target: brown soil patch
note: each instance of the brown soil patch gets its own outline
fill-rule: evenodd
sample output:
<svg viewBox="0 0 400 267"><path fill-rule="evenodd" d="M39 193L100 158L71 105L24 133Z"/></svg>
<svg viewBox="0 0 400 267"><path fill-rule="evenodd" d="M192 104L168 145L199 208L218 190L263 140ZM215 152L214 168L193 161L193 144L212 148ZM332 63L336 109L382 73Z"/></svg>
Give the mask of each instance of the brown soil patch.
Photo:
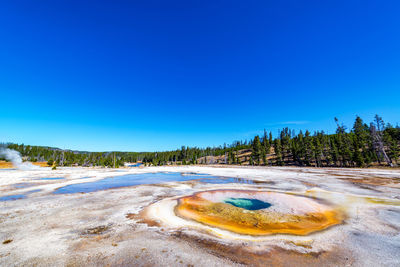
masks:
<svg viewBox="0 0 400 267"><path fill-rule="evenodd" d="M146 218L146 209L145 209L140 212L141 213L136 214L130 213L126 215L126 218L137 221L139 223L147 224L149 227L153 227L155 226L160 227L160 223L156 221Z"/></svg>
<svg viewBox="0 0 400 267"><path fill-rule="evenodd" d="M0 169L4 169L13 168L13 166L11 162L0 161Z"/></svg>
<svg viewBox="0 0 400 267"><path fill-rule="evenodd" d="M372 177L367 177L365 178L359 178L361 179L353 178L339 178L339 179L347 181L358 184L375 185L384 186L394 184L398 184L400 183L400 179L396 178L392 178Z"/></svg>
<svg viewBox="0 0 400 267"><path fill-rule="evenodd" d="M105 232L110 229L110 226L104 225L100 226L99 226L87 229L82 232L83 235L96 235L101 234Z"/></svg>
<svg viewBox="0 0 400 267"><path fill-rule="evenodd" d="M318 185L317 184L305 181L300 181L305 185L311 187L318 187Z"/></svg>
<svg viewBox="0 0 400 267"><path fill-rule="evenodd" d="M40 167L49 167L48 162L47 164L47 160L46 162L32 162L32 164Z"/></svg>
<svg viewBox="0 0 400 267"><path fill-rule="evenodd" d="M0 162L0 169L4 169L15 168L11 162L1 161ZM33 165L41 167L49 167L47 163L48 162L31 162Z"/></svg>

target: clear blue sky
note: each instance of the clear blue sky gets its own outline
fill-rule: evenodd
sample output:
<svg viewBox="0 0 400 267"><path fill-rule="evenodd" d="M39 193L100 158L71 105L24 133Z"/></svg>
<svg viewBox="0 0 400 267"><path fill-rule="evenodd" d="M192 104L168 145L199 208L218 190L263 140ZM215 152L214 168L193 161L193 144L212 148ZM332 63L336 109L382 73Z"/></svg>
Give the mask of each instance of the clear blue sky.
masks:
<svg viewBox="0 0 400 267"><path fill-rule="evenodd" d="M369 123L377 112L389 123L400 123L400 1L266 1L59 1L2 1L0 12L0 86L1 94L0 141L95 151L111 150L132 151L149 151L175 149L182 145L197 146L217 145L251 137L265 129L275 132L286 125L296 129L335 131L334 116L350 126L357 114Z"/></svg>

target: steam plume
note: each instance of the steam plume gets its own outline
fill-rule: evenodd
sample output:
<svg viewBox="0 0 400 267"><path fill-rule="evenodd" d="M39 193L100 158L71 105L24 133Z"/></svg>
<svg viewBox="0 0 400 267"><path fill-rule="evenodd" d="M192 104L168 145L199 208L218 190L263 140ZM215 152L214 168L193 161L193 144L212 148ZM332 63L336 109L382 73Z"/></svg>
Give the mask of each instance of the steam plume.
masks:
<svg viewBox="0 0 400 267"><path fill-rule="evenodd" d="M11 161L14 166L19 169L24 170L30 170L36 169L40 168L28 162L23 162L20 154L18 151L6 148L0 148L0 156L2 156L6 158L7 160Z"/></svg>

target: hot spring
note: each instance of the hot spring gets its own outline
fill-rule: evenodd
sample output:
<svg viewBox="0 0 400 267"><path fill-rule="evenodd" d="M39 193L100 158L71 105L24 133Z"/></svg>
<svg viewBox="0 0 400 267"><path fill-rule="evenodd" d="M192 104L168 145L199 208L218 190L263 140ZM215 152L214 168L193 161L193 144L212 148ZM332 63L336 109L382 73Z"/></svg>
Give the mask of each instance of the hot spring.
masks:
<svg viewBox="0 0 400 267"><path fill-rule="evenodd" d="M175 208L175 213L180 217L189 220L195 221L205 225L218 228L240 234L251 235L260 235L283 234L306 235L316 231L322 230L342 222L343 218L343 214L339 211L325 203L323 204L314 199L308 197L291 194L264 191L242 190L212 190L197 193L180 198Z"/></svg>

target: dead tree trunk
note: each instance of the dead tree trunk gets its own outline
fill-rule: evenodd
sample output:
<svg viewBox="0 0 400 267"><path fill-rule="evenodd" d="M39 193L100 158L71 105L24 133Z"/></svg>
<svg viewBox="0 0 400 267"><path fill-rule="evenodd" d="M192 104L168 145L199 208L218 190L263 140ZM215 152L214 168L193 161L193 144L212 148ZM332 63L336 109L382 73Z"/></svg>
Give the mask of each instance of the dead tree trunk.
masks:
<svg viewBox="0 0 400 267"><path fill-rule="evenodd" d="M377 130L375 126L371 123L370 127L373 144L374 150L377 152L378 156L378 160L380 160L379 157L382 157L389 166L393 167L393 164L390 159L387 155L385 151L384 146L382 135L382 131Z"/></svg>

